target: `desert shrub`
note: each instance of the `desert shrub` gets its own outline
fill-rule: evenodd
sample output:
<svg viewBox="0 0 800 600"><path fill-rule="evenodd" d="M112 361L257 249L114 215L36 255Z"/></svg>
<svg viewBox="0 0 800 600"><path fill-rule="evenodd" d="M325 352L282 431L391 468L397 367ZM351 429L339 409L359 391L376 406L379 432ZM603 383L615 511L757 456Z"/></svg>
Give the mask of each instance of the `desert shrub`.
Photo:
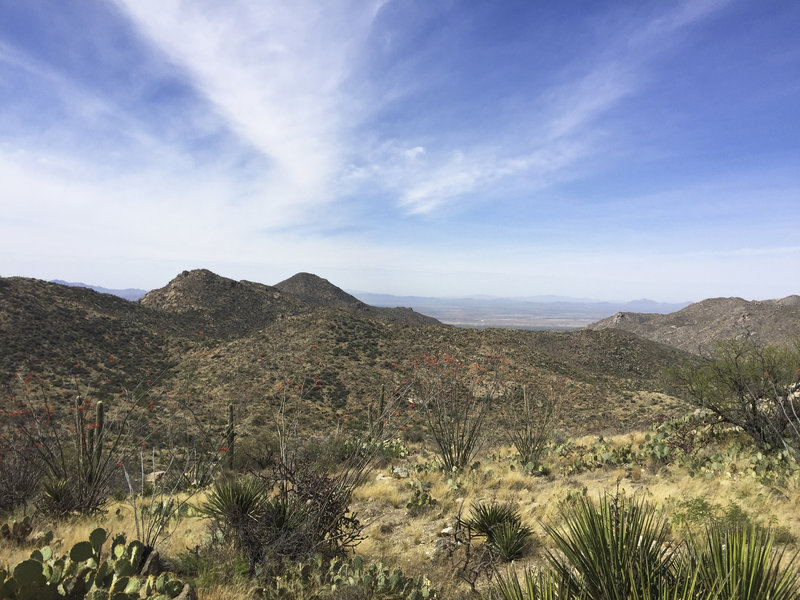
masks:
<svg viewBox="0 0 800 600"><path fill-rule="evenodd" d="M510 442L515 446L523 466L530 472L534 474L542 472L542 458L547 446L551 439L560 414L561 405L566 392L553 382L542 382L533 390L527 386L523 386L520 393L514 394L505 404L504 425Z"/></svg>
<svg viewBox="0 0 800 600"><path fill-rule="evenodd" d="M458 472L472 463L483 442L483 425L489 413L497 387L488 383L482 378L487 374L485 369L476 363L468 365L448 355L440 359L426 355L417 376L417 393L421 400L421 406L429 431L433 437L442 468L447 472Z"/></svg>
<svg viewBox="0 0 800 600"><path fill-rule="evenodd" d="M274 417L276 428L276 449L264 461L264 468L248 477L224 480L215 486L202 510L212 519L210 542L204 550L224 557L232 547L246 561L249 575L274 576L288 565L318 554L326 559L343 556L362 539L363 526L356 515L349 510L353 490L365 481L371 464L384 448L402 447L391 442L397 429L390 416L395 413L403 394L396 391L385 404L385 416L380 419L380 428L370 427L357 443L342 435L300 437L298 423L304 398L285 395L278 399Z"/></svg>
<svg viewBox="0 0 800 600"><path fill-rule="evenodd" d="M31 394L14 414L13 420L4 424L14 426L21 448L28 449L29 468L36 479L43 482L43 508L56 515L61 516L74 512L91 513L100 510L106 501L116 464L111 459L112 453L119 448L120 436L109 432L107 428L103 401L95 403L91 398L75 398L70 413L52 406L47 398L37 398Z"/></svg>
<svg viewBox="0 0 800 600"><path fill-rule="evenodd" d="M700 497L694 498L686 498L677 502L672 513L671 521L677 528L692 531L698 528L704 527L715 518L721 507L717 504L713 504L704 498Z"/></svg>
<svg viewBox="0 0 800 600"><path fill-rule="evenodd" d="M698 366L686 367L672 371L673 379L693 403L712 412L721 421L741 428L765 451L785 450L797 459L800 454L800 367L800 345L792 349L773 346L759 346L748 338L720 343L716 348L716 356L708 359Z"/></svg>
<svg viewBox="0 0 800 600"><path fill-rule="evenodd" d="M24 505L35 496L40 483L35 468L33 452L29 449L20 450L13 447L7 446L0 449L0 515L12 513L16 508Z"/></svg>
<svg viewBox="0 0 800 600"><path fill-rule="evenodd" d="M73 512L92 513L101 510L107 500L118 466L128 431L126 424L134 409L128 407L109 416L102 401L97 402L90 396L74 398L69 407L52 403L43 389L38 392L22 395L18 410L3 425L6 430L13 429L22 448L27 449L26 457L29 463L26 467L36 479L42 482L43 499L42 508L57 516L64 516Z"/></svg>
<svg viewBox="0 0 800 600"><path fill-rule="evenodd" d="M350 513L349 504L353 489L363 481L368 463L357 453L353 454L352 461L338 464L334 470L327 466L329 458L319 462L306 453L299 453L286 461L276 461L266 473L223 481L214 486L202 510L212 518L212 540L222 540L240 553L248 563L250 575L259 572L269 575L278 572L281 566L318 554L327 557L340 556L360 541L363 527L356 515Z"/></svg>

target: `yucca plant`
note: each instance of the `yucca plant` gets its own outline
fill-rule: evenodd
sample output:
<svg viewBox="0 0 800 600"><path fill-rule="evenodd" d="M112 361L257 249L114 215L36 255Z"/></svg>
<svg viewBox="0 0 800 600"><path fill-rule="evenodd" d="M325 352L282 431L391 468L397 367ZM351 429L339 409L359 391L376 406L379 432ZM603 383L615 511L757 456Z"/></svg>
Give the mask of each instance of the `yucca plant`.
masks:
<svg viewBox="0 0 800 600"><path fill-rule="evenodd" d="M500 575L489 595L490 600L593 600L608 596L592 596L586 588L576 589L569 578L565 578L564 574L554 570L537 571L530 570L525 573L522 582L513 570L507 576ZM627 582L631 587L626 600L723 600L719 586L709 589L704 589L700 586L698 569L682 565L678 570L672 585L659 587L652 585L649 573L642 571L631 575Z"/></svg>
<svg viewBox="0 0 800 600"><path fill-rule="evenodd" d="M568 583L574 595L586 594L590 598L598 600L626 600L631 597L658 598L666 590L673 590L676 584L675 565L676 555L668 543L669 539L667 520L645 501L627 500L619 495L601 497L597 507L584 495L562 509L564 524L562 528L544 525L547 532L553 539L560 553L548 551L548 560L558 579Z"/></svg>
<svg viewBox="0 0 800 600"><path fill-rule="evenodd" d="M510 571L507 576L499 575L496 584L488 596L493 600L570 600L582 598L581 594L577 595L563 578L559 578L554 571L550 570L545 571L527 570L521 582L516 572Z"/></svg>
<svg viewBox="0 0 800 600"><path fill-rule="evenodd" d="M477 502L471 506L470 515L467 521L467 525L472 529L475 534L481 535L491 538L495 529L501 524L510 523L518 526L521 525L521 519L518 508L510 504L503 504L496 502L485 503L481 502Z"/></svg>
<svg viewBox="0 0 800 600"><path fill-rule="evenodd" d="M532 531L527 527L522 525L519 509L509 504L501 504L496 502L488 503L478 502L472 506L467 524L475 534L485 536L490 550L495 558L505 562L513 560L523 555Z"/></svg>
<svg viewBox="0 0 800 600"><path fill-rule="evenodd" d="M232 527L236 528L257 522L265 510L268 500L267 489L262 481L253 477L246 477L242 478L229 479L216 483L207 498L200 510L225 528Z"/></svg>
<svg viewBox="0 0 800 600"><path fill-rule="evenodd" d="M254 477L245 477L234 479L229 479L216 483L200 510L212 519L212 529L216 529L224 539L233 544L234 548L245 556L252 573L257 563L261 561L264 555L264 545L260 535L260 523L263 516L271 506L267 487L264 482Z"/></svg>
<svg viewBox="0 0 800 600"><path fill-rule="evenodd" d="M67 515L72 511L75 504L73 496L73 489L70 484L69 480L60 478L53 477L45 480L42 490L43 496L43 507L46 512L50 514L62 517Z"/></svg>
<svg viewBox="0 0 800 600"><path fill-rule="evenodd" d="M786 600L799 598L800 593L800 583L795 565L796 554L784 560L785 549L775 549L773 532L755 525L736 525L730 526L708 525L703 539L690 538L690 559L698 571L700 585L705 589L719 589L721 597L739 600Z"/></svg>
<svg viewBox="0 0 800 600"><path fill-rule="evenodd" d="M531 530L527 527L509 522L498 525L493 531L489 543L490 549L494 557L504 562L509 562L523 556L531 534Z"/></svg>

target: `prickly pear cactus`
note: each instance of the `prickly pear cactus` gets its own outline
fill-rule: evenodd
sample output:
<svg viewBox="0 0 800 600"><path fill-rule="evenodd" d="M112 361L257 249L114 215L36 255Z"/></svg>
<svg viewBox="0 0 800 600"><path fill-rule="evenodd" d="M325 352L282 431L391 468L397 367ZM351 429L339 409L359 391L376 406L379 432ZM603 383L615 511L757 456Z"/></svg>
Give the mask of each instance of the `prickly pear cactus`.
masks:
<svg viewBox="0 0 800 600"><path fill-rule="evenodd" d="M170 600L180 594L185 585L167 572L155 578L151 576L143 582L139 574L145 548L139 541L127 543L124 536L117 536L112 542L108 559L102 560L102 548L108 537L106 530L98 528L91 533L88 541L79 542L72 547L68 555L56 558L49 546L33 551L30 558L21 562L10 572L0 569L0 600L139 600L143 598L153 600Z"/></svg>
<svg viewBox="0 0 800 600"><path fill-rule="evenodd" d="M24 542L32 532L33 528L30 516L25 516L23 520L21 521L12 520L7 523L3 523L0 527L0 538L16 543L20 544Z"/></svg>
<svg viewBox="0 0 800 600"><path fill-rule="evenodd" d="M362 586L370 591L371 597L378 598L412 600L420 600L432 597L432 593L429 582L424 577L414 578L406 576L399 568L393 571L379 563L365 565L362 557L356 556L348 561L337 559L331 560L327 575L327 582L333 590L348 586Z"/></svg>

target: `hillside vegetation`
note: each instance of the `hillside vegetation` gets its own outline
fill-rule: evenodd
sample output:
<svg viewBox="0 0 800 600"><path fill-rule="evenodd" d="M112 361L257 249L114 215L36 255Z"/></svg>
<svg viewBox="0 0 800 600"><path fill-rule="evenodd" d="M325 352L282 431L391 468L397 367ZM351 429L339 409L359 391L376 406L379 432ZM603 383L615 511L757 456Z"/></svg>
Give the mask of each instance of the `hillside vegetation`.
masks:
<svg viewBox="0 0 800 600"><path fill-rule="evenodd" d="M0 377L5 382L30 375L70 397L77 382L104 399L141 384L155 386L161 392L207 399L219 406L272 397L285 381L312 382L321 419L338 411L364 416L363 398L374 395L381 384L395 387L412 376L414 362L425 354L440 355L447 353L466 361L480 361L488 356L502 356L509 371L568 379L580 401L564 419L565 428L585 433L649 423L655 415L672 414L678 402L667 397L661 370L688 359L683 352L619 331L532 332L509 330L474 331L449 327L406 309L373 309L354 299L321 278L303 273L274 287L224 278L205 270L184 272L163 288L149 292L138 304L84 289L19 278L0 279L0 333L4 349L0 359Z"/></svg>
<svg viewBox="0 0 800 600"><path fill-rule="evenodd" d="M496 598L501 600L663 598L797 598L798 489L800 352L730 341L715 361L614 328L565 332L457 329L405 309L373 309L320 278L303 273L275 286L233 281L202 270L185 272L135 303L87 290L20 278L0 279L0 374L5 384L0 417L0 598L169 598L215 600L330 598L344 599Z"/></svg>

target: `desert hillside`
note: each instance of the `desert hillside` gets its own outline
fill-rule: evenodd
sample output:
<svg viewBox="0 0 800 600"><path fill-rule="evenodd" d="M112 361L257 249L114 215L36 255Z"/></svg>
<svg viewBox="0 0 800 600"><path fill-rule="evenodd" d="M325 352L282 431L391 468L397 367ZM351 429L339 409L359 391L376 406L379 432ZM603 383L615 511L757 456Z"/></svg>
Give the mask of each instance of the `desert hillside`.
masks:
<svg viewBox="0 0 800 600"><path fill-rule="evenodd" d="M628 331L647 339L676 347L687 352L705 354L710 353L718 341L747 336L753 338L757 343L786 345L794 343L800 336L800 296L793 295L781 299L758 301L747 301L740 298L714 298L701 301L669 314L657 314L621 312L588 326L592 330L603 330L612 329Z"/></svg>
<svg viewBox="0 0 800 600"><path fill-rule="evenodd" d="M273 397L286 382L313 382L313 396L317 401L309 424L346 412L365 419L365 399L374 397L381 385L397 386L414 377L415 365L425 356L449 355L471 363L482 363L489 357L501 357L505 377L523 379L534 375L567 381L577 402L564 419L565 428L588 432L637 426L674 410L679 402L664 395L663 369L689 359L685 353L622 331L537 332L493 329L481 331L448 327L408 309L373 308L355 299L322 278L302 273L273 287L257 283L227 279L205 270L182 272L165 287L150 292L136 303L86 289L21 278L0 279L0 375L5 383L31 375L69 398L76 385L88 386L101 397L112 397L137 385L156 386L165 393L205 399L201 409L207 411L230 402L241 403Z"/></svg>
<svg viewBox="0 0 800 600"><path fill-rule="evenodd" d="M548 557L564 549L559 534L575 515L599 525L581 539L606 557L609 547L623 549L629 558L608 581L618 581L640 563L641 540L655 533L647 548L673 550L682 570L710 562L691 542L704 532L748 531L757 549L796 552L799 529L795 438L787 435L785 452L772 452L737 427L674 396L665 369L700 364L696 355L615 327L567 331L477 330L446 326L409 310L369 307L320 277L303 273L275 286L231 280L200 269L183 273L135 303L91 290L22 278L0 279L0 441L0 516L0 563L18 566L0 573L0 591L44 584L28 573L62 573L48 567L69 560L71 568L95 569L103 543L114 567L96 567L105 575L121 571L137 597L195 598L199 600L409 598L529 600L554 594L500 595L514 569L548 569ZM710 300L691 307L696 330L724 334L713 318L741 310L739 302ZM758 311L759 335L782 329L785 306L774 302L773 323ZM707 594L669 597L712 598L729 573L705 573ZM610 522L622 543L594 544ZM642 514L652 526L633 530ZM125 546L118 532L141 540ZM547 592L547 579L531 583ZM154 595L159 584L172 595ZM638 315L642 327L653 316Z"/></svg>

